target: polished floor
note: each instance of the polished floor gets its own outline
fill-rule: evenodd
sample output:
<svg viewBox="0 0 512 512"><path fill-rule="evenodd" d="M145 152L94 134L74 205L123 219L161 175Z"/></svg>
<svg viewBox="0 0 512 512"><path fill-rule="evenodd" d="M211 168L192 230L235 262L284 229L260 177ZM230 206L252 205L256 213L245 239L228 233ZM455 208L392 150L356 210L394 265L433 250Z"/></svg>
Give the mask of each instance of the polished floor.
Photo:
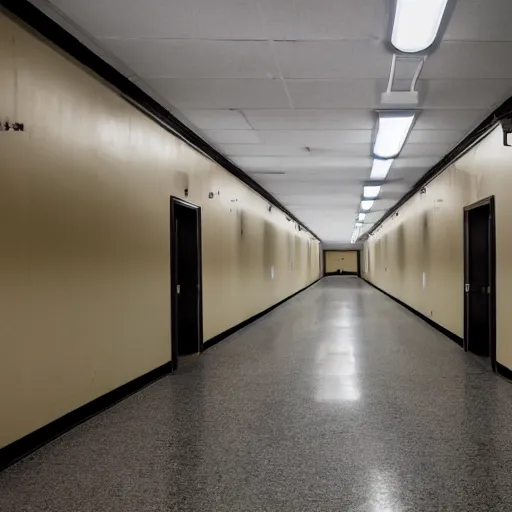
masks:
<svg viewBox="0 0 512 512"><path fill-rule="evenodd" d="M0 511L5 512L155 512L348 511L381 512L420 511L512 511L512 385L488 371L478 360L387 297L356 278L334 277L325 279L205 353L200 358L84 424L0 474Z"/></svg>

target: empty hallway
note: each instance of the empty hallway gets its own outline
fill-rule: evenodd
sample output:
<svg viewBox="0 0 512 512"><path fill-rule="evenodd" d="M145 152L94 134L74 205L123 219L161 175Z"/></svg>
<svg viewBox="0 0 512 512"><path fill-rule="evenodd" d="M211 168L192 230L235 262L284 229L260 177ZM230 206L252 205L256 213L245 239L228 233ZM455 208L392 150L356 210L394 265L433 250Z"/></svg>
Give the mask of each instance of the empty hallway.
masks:
<svg viewBox="0 0 512 512"><path fill-rule="evenodd" d="M177 373L161 379L61 437L0 474L0 511L5 512L49 511L53 512L282 511L503 511L510 510L512 457L512 386L454 343L392 300L355 277L329 277L322 280L262 318L203 353L197 360L180 368Z"/></svg>

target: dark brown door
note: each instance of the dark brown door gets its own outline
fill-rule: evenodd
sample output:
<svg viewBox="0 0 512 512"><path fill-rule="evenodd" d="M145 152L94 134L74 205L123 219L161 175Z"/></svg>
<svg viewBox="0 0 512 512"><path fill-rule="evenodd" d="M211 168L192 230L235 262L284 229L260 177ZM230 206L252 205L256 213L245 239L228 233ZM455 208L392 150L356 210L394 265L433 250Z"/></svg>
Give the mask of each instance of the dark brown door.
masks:
<svg viewBox="0 0 512 512"><path fill-rule="evenodd" d="M173 367L177 368L178 357L196 353L202 351L201 261L200 208L172 197L171 202L171 259L172 347Z"/></svg>
<svg viewBox="0 0 512 512"><path fill-rule="evenodd" d="M491 358L494 368L495 360L495 343L494 324L495 320L494 293L494 202L492 197L465 209L465 334L465 349L478 355Z"/></svg>

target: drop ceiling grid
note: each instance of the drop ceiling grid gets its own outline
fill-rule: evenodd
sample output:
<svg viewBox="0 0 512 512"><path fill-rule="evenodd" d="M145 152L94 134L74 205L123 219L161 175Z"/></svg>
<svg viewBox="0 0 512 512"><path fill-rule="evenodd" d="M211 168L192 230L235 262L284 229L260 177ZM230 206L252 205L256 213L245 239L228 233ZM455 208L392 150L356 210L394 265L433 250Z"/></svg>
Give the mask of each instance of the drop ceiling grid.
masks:
<svg viewBox="0 0 512 512"><path fill-rule="evenodd" d="M174 109L206 139L271 192L325 240L341 244L349 241L364 180L369 177L372 132L375 122L373 112L386 85L391 57L384 43L387 20L386 3L381 0L255 0L145 0L52 0L52 4L92 37L90 42L143 88ZM402 153L389 172L389 181L369 218L376 220L492 110L512 93L512 69L508 62L512 49L512 34L508 24L512 16L512 3L508 0L459 0L439 50L428 59L418 84L422 111ZM410 72L405 67L396 84L400 88L407 87ZM32 0L36 4L49 4L44 0ZM268 175L277 170L286 174Z"/></svg>

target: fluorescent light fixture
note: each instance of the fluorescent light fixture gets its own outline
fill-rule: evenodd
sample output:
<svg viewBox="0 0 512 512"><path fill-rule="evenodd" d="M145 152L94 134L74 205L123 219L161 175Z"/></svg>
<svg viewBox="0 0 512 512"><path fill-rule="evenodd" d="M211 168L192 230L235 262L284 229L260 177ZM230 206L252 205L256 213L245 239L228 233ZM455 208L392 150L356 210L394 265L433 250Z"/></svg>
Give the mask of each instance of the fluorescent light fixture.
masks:
<svg viewBox="0 0 512 512"><path fill-rule="evenodd" d="M416 53L421 52L429 48L435 42L447 6L448 0L395 0L396 4L391 39L392 45L398 50L405 53Z"/></svg>
<svg viewBox="0 0 512 512"><path fill-rule="evenodd" d="M381 187L382 186L364 186L363 190L363 194L364 198L375 198L379 195Z"/></svg>
<svg viewBox="0 0 512 512"><path fill-rule="evenodd" d="M385 179L387 175L394 160L392 159L383 160L381 159L374 159L370 177L370 179L381 180Z"/></svg>
<svg viewBox="0 0 512 512"><path fill-rule="evenodd" d="M356 227L353 232L352 235L351 240L351 244L354 244L357 240L359 236L360 230L360 228Z"/></svg>
<svg viewBox="0 0 512 512"><path fill-rule="evenodd" d="M400 152L411 129L416 115L415 111L380 111L378 123L377 134L373 150L374 156L379 158L388 159L397 157Z"/></svg>
<svg viewBox="0 0 512 512"><path fill-rule="evenodd" d="M374 201L372 200L362 200L361 203L361 210L367 211L371 209L374 203Z"/></svg>
<svg viewBox="0 0 512 512"><path fill-rule="evenodd" d="M359 222L363 222L365 219L366 215L367 214L362 212L358 214L358 220Z"/></svg>

